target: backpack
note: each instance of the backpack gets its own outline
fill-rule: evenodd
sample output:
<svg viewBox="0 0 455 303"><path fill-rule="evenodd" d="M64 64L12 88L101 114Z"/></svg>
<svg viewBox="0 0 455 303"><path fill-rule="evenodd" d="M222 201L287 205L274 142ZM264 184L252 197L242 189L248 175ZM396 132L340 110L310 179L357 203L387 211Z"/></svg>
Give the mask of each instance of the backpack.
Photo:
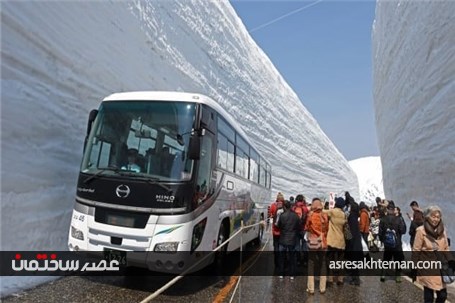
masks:
<svg viewBox="0 0 455 303"><path fill-rule="evenodd" d="M309 232L307 232L307 239L308 237L307 245L310 250L319 250L325 248L324 245L322 237L323 237L323 234L327 234L328 230L328 228L327 224L329 220L327 214L325 214L321 212L319 215L319 220L321 227L321 234L318 236ZM309 218L309 222L315 222L312 220L315 220L313 215L314 213L315 212L311 211L308 216Z"/></svg>
<svg viewBox="0 0 455 303"><path fill-rule="evenodd" d="M303 206L304 205L298 204L297 206L297 203L294 207L294 212L298 215L299 219L300 225L305 225L306 221L307 213L304 211Z"/></svg>
<svg viewBox="0 0 455 303"><path fill-rule="evenodd" d="M384 247L391 248L395 248L397 245L397 238L395 230L388 228L387 229L385 233L384 240L383 245L384 243Z"/></svg>

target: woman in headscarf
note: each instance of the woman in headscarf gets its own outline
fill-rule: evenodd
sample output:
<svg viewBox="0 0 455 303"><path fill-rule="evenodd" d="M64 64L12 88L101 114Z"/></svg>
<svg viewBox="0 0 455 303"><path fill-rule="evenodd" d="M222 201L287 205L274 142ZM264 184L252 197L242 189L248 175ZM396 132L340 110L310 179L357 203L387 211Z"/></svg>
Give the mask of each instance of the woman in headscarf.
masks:
<svg viewBox="0 0 455 303"><path fill-rule="evenodd" d="M307 292L310 294L314 294L315 288L315 269L319 269L320 276L319 289L321 294L326 293L327 266L326 261L327 239L327 235L329 227L328 215L322 212L323 206L321 200L318 198L313 198L312 203L311 210L308 216L305 227L307 231L309 253L308 268L308 275Z"/></svg>
<svg viewBox="0 0 455 303"><path fill-rule="evenodd" d="M442 210L437 206L429 206L424 212L424 224L416 229L416 234L413 249L413 260L415 265L419 261L443 261L442 258L453 268L455 267L455 263L449 249L448 241L442 218ZM447 298L447 288L439 272L435 274L432 270L421 271L417 271L417 281L424 286L424 303L432 302L445 302ZM434 300L434 293L435 291L437 296L436 301ZM441 254L437 254L439 251L446 252Z"/></svg>
<svg viewBox="0 0 455 303"><path fill-rule="evenodd" d="M344 252L346 245L344 235L344 226L346 222L346 217L343 209L345 206L345 200L341 197L337 197L335 200L335 207L332 209L322 211L327 214L329 219L329 228L327 236L327 246L328 244L327 260L335 262L343 260L344 256ZM328 283L330 284L335 282L339 285L343 285L343 276L341 271L335 270L330 270L330 274L328 278ZM334 282L334 275L336 280Z"/></svg>

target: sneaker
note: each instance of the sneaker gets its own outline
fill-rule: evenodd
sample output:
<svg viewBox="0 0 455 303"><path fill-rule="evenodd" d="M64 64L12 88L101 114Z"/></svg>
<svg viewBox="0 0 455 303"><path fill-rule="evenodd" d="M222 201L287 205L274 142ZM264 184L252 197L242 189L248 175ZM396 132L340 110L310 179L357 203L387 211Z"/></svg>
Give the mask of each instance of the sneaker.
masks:
<svg viewBox="0 0 455 303"><path fill-rule="evenodd" d="M306 289L306 292L311 295L314 295L314 291L310 291L309 289Z"/></svg>
<svg viewBox="0 0 455 303"><path fill-rule="evenodd" d="M396 276L396 283L401 283L402 281L402 280L401 276Z"/></svg>
<svg viewBox="0 0 455 303"><path fill-rule="evenodd" d="M279 279L284 279L284 276L279 276Z"/></svg>
<svg viewBox="0 0 455 303"><path fill-rule="evenodd" d="M381 276L380 280L381 282L385 282L385 276Z"/></svg>
<svg viewBox="0 0 455 303"><path fill-rule="evenodd" d="M290 278L291 281L295 279L294 275L293 277L292 275Z"/></svg>
<svg viewBox="0 0 455 303"><path fill-rule="evenodd" d="M320 291L320 293L321 295L326 293L326 290L322 291Z"/></svg>

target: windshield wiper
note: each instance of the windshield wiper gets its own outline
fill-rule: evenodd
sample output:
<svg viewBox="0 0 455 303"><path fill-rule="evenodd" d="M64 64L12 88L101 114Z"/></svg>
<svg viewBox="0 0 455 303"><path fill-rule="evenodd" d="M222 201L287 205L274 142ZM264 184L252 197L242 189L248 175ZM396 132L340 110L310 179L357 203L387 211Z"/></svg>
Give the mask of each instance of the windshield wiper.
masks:
<svg viewBox="0 0 455 303"><path fill-rule="evenodd" d="M171 189L167 186L159 182L160 180L159 178L153 177L144 177L145 181L149 184L153 185L157 185L161 187L167 191L169 193L171 193Z"/></svg>
<svg viewBox="0 0 455 303"><path fill-rule="evenodd" d="M98 177L102 174L107 171L114 171L115 173L119 173L119 168L115 167L105 167L103 168L99 168L99 171L96 173L87 178L83 181L86 185L87 184L92 180Z"/></svg>
<svg viewBox="0 0 455 303"><path fill-rule="evenodd" d="M159 178L147 176L139 173L129 171L125 171L120 169L116 167L106 167L104 168L99 168L98 172L85 179L83 182L87 184L92 180L98 177L102 174L107 171L112 171L122 176L132 176L138 179L144 180L149 184L153 185L157 185L165 189L169 194L172 190L167 186L159 182L160 180Z"/></svg>

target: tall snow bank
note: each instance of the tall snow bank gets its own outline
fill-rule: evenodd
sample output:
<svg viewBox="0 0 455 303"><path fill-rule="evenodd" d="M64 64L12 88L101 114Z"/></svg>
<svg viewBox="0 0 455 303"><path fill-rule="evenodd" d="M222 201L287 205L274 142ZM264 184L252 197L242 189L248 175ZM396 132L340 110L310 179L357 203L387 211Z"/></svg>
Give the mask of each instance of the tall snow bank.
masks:
<svg viewBox="0 0 455 303"><path fill-rule="evenodd" d="M228 1L91 1L87 2L29 1L7 1L1 3L1 95L2 101L1 174L1 250L54 250L65 249L88 112L99 105L100 100L113 92L140 90L174 90L201 93L211 96L236 118L259 150L273 165L273 192L282 191L288 194L302 193L311 196L349 190L354 196L358 196L357 178L347 162L323 132L317 123L263 52L252 39Z"/></svg>
<svg viewBox="0 0 455 303"><path fill-rule="evenodd" d="M455 185L455 43L454 21L455 1L388 1L378 0L373 35L374 103L379 144L382 163L385 195L408 209L410 201L417 200L423 206L437 203L443 210L443 214L450 235L454 236L454 224L452 219L455 215L453 203L453 192Z"/></svg>
<svg viewBox="0 0 455 303"><path fill-rule="evenodd" d="M382 166L380 157L365 157L349 161L349 164L356 174L358 179L360 195L358 201L363 201L370 205L376 205L375 200L376 197L384 198L384 194L382 172Z"/></svg>

